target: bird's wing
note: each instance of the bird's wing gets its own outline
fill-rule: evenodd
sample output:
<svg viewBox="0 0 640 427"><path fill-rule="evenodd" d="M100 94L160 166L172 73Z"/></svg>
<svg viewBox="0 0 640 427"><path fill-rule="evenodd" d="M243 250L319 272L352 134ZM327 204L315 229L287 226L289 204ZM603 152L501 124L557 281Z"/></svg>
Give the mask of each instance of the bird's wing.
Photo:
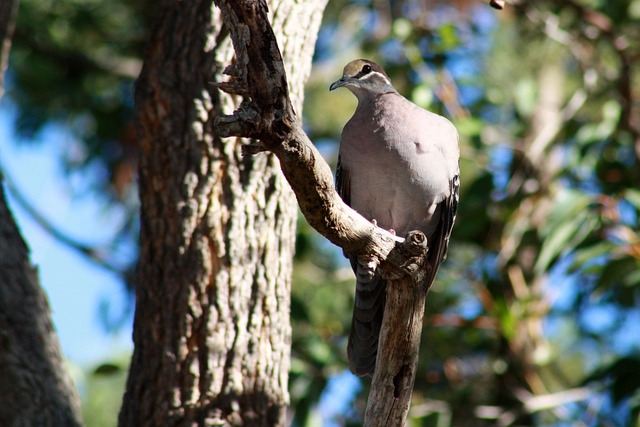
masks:
<svg viewBox="0 0 640 427"><path fill-rule="evenodd" d="M438 223L437 227L428 243L429 252L427 257L430 267L427 277L426 285L429 289L434 280L439 267L446 257L450 238L453 226L456 218L459 198L460 179L459 170L449 182L450 189L449 194L442 202L440 202L437 209L439 213L437 217Z"/></svg>
<svg viewBox="0 0 640 427"><path fill-rule="evenodd" d="M377 272L372 272L358 261L356 256L345 254L349 259L353 270L356 276L356 283L355 298L352 321L347 350L350 369L353 373L360 376L370 375L374 372L380 330L384 311L384 304L386 296L386 283ZM339 156L336 171L336 190L346 204L350 206L350 171L344 167Z"/></svg>
<svg viewBox="0 0 640 427"><path fill-rule="evenodd" d="M348 169L343 168L340 156L338 156L336 171L336 189L339 195L346 204L350 206L350 173Z"/></svg>

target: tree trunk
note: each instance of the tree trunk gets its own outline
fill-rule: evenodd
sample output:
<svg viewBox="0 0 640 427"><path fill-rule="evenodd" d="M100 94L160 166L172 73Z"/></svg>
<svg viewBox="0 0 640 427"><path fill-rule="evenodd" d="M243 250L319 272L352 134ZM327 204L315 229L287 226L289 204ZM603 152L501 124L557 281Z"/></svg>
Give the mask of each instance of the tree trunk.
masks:
<svg viewBox="0 0 640 427"><path fill-rule="evenodd" d="M0 184L0 426L44 426L61 427L82 425L79 398L64 367L59 343L50 319L50 311L46 297L38 282L37 271L29 263L28 249L22 238L6 204L4 193Z"/></svg>
<svg viewBox="0 0 640 427"><path fill-rule="evenodd" d="M268 426L285 425L291 329L289 323L290 279L297 211L293 195L280 172L275 156L242 157L239 147L247 141L214 137L214 118L237 108L239 99L222 94L212 83L223 81L222 70L232 62L233 50L227 31L211 1L163 2L136 88L136 118L140 141L141 250L136 287L137 302L133 336L135 347L120 419L120 426L226 425ZM324 2L283 0L271 3L272 20L283 50L296 110L301 112L303 83L308 75Z"/></svg>
<svg viewBox="0 0 640 427"><path fill-rule="evenodd" d="M21 236L7 205L0 175L0 425L10 427L26 426L61 427L82 425L79 398L70 378L64 368L60 346L52 323L47 299L38 282L37 271L30 263L28 249ZM19 1L6 0L0 4L0 97L4 90L2 77L6 68Z"/></svg>

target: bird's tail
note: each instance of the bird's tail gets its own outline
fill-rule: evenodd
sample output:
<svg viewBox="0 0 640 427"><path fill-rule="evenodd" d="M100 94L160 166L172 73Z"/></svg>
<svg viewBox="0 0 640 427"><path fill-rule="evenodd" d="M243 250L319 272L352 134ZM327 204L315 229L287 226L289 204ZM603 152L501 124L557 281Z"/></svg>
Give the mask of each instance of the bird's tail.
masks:
<svg viewBox="0 0 640 427"><path fill-rule="evenodd" d="M349 365L351 372L359 376L372 375L375 367L379 337L383 317L386 294L386 282L376 271L369 277L363 277L356 271L357 278L355 296L355 302L347 350Z"/></svg>

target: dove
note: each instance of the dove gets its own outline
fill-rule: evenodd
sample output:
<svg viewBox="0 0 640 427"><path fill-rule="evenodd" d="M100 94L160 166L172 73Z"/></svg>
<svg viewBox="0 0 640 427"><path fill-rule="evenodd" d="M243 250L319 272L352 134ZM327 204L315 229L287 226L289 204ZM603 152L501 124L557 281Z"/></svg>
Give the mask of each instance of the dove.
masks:
<svg viewBox="0 0 640 427"><path fill-rule="evenodd" d="M336 175L336 188L343 201L374 224L402 237L412 230L419 230L426 235L429 249L427 259L430 267L426 280L427 289L432 285L441 262L445 259L458 205L459 189L459 151L458 133L450 121L443 117L419 107L398 93L383 68L371 61L357 58L346 65L341 78L330 85L330 91L343 87L351 91L358 101L355 112L342 131ZM347 349L350 371L359 376L372 375L374 371L386 294L386 280L364 260L348 255L356 277L355 303Z"/></svg>

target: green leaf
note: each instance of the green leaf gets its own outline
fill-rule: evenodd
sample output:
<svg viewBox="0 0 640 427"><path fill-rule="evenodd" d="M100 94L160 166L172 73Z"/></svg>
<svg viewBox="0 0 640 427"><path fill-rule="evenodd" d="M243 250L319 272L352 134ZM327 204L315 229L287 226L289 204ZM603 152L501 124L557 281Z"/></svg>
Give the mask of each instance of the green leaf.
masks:
<svg viewBox="0 0 640 427"><path fill-rule="evenodd" d="M640 358L636 357L624 357L616 360L610 364L600 368L586 378L584 382L586 384L590 382L599 381L610 379L612 382L610 389L614 403L619 403L624 399L632 396L640 391L640 375L637 374L640 372Z"/></svg>
<svg viewBox="0 0 640 427"><path fill-rule="evenodd" d="M519 81L515 89L515 105L518 112L520 114L524 117L530 117L536 105L538 94L536 83L533 79L527 78Z"/></svg>
<svg viewBox="0 0 640 427"><path fill-rule="evenodd" d="M621 107L617 101L610 100L604 103L602 107L602 121L598 123L591 123L583 125L578 131L576 135L576 139L579 145L585 145L593 142L602 140L610 137L616 129L619 119L621 111Z"/></svg>
<svg viewBox="0 0 640 427"><path fill-rule="evenodd" d="M549 234L562 223L570 219L586 209L586 208L595 201L592 197L580 191L572 189L562 189L557 195L551 213L546 222L540 229L541 238Z"/></svg>
<svg viewBox="0 0 640 427"><path fill-rule="evenodd" d="M597 283L598 288L605 290L618 286L626 286L628 287L640 285L640 261L631 257L626 257L612 260L604 267Z"/></svg>
<svg viewBox="0 0 640 427"><path fill-rule="evenodd" d="M113 363L104 363L95 368L92 374L97 376L100 375L112 375L120 373L123 371L123 367Z"/></svg>
<svg viewBox="0 0 640 427"><path fill-rule="evenodd" d="M425 84L420 85L416 86L411 95L413 102L422 107L428 109L431 105L433 101L433 91L429 85Z"/></svg>
<svg viewBox="0 0 640 427"><path fill-rule="evenodd" d="M517 316L513 312L506 300L502 299L497 299L495 302L495 308L497 316L501 329L502 334L509 340L514 337L517 330Z"/></svg>
<svg viewBox="0 0 640 427"><path fill-rule="evenodd" d="M634 259L636 263L636 268L638 268L634 271L630 271L623 281L623 284L626 286L631 287L640 285L640 262L637 261L639 260Z"/></svg>
<svg viewBox="0 0 640 427"><path fill-rule="evenodd" d="M555 228L553 233L551 233L547 239L543 241L542 247L535 265L535 271L539 274L543 273L547 268L553 259L561 253L566 250L569 242L577 232L584 220L584 213L573 220L562 224Z"/></svg>
<svg viewBox="0 0 640 427"><path fill-rule="evenodd" d="M625 190L623 197L638 210L640 211L640 190L635 189L631 188L629 188Z"/></svg>
<svg viewBox="0 0 640 427"><path fill-rule="evenodd" d="M628 11L629 16L634 19L640 19L640 0L633 0L629 6Z"/></svg>
<svg viewBox="0 0 640 427"><path fill-rule="evenodd" d="M592 198L576 191L562 191L559 196L560 202L555 205L546 227L542 228L540 234L543 239L542 245L534 269L539 275L546 271L555 258L562 253L572 250L589 236L596 228L600 221L596 213L589 209Z"/></svg>
<svg viewBox="0 0 640 427"><path fill-rule="evenodd" d="M413 27L411 23L408 19L403 18L399 18L394 20L392 28L393 34L401 40L405 40L410 37L413 31Z"/></svg>
<svg viewBox="0 0 640 427"><path fill-rule="evenodd" d="M460 41L456 31L456 27L452 24L447 24L440 26L439 30L440 40L440 48L445 51L452 50L456 48L460 45Z"/></svg>
<svg viewBox="0 0 640 427"><path fill-rule="evenodd" d="M602 241L591 245L590 245L575 252L573 262L569 269L570 272L574 272L583 267L587 263L604 255L611 253L615 246L610 241ZM603 269L603 265L598 265L597 270ZM592 273L596 271L591 270L588 272ZM589 266L591 269L593 266Z"/></svg>
<svg viewBox="0 0 640 427"><path fill-rule="evenodd" d="M469 137L478 136L480 135L485 126L484 122L482 120L469 116L455 122L455 124L458 131L461 135L464 135Z"/></svg>

